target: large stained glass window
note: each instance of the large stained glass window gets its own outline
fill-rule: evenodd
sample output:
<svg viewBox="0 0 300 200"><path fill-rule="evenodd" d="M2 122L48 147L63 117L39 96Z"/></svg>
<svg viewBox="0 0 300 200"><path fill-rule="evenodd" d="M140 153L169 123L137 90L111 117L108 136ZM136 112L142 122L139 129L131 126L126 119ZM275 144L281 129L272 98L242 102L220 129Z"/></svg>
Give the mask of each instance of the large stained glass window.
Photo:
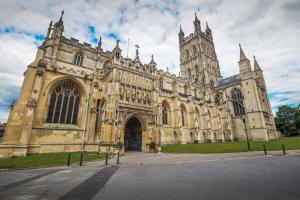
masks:
<svg viewBox="0 0 300 200"><path fill-rule="evenodd" d="M235 116L241 116L245 115L244 105L243 102L243 98L242 94L240 90L236 88L234 88L231 95L232 95L232 101L234 109Z"/></svg>
<svg viewBox="0 0 300 200"><path fill-rule="evenodd" d="M48 110L47 121L45 122L49 123L68 124L72 124L76 125L77 124L79 108L80 100L80 92L74 83L70 81L65 81L57 86L53 89L50 97L50 101Z"/></svg>

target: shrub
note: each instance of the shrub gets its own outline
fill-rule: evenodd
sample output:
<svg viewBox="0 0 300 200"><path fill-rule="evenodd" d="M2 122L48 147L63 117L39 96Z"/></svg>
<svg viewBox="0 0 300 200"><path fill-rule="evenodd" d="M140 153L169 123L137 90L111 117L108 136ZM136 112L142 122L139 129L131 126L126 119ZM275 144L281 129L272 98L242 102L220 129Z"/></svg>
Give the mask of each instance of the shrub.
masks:
<svg viewBox="0 0 300 200"><path fill-rule="evenodd" d="M149 145L150 149L155 149L157 145L156 142L151 142Z"/></svg>

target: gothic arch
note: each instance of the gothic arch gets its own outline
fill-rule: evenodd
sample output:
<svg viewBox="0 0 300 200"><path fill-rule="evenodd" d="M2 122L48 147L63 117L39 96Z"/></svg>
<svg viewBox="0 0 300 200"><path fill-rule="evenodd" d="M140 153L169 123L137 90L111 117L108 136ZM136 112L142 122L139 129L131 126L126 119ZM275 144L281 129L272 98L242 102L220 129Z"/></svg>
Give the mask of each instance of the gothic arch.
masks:
<svg viewBox="0 0 300 200"><path fill-rule="evenodd" d="M201 118L200 111L196 105L195 110L195 119L196 117L195 122L196 123L196 119L198 123L198 128L201 128ZM196 128L196 124L195 124L195 128Z"/></svg>
<svg viewBox="0 0 300 200"><path fill-rule="evenodd" d="M74 51L73 52L73 58L72 62L74 65L82 67L84 65L85 55L83 51L79 49L78 49Z"/></svg>
<svg viewBox="0 0 300 200"><path fill-rule="evenodd" d="M67 80L58 81L53 85L48 93L48 97L46 123L57 124L67 124L78 125L79 118L80 112L80 108L82 104L82 98L83 100L81 89L75 81Z"/></svg>
<svg viewBox="0 0 300 200"><path fill-rule="evenodd" d="M187 127L188 125L188 115L186 107L184 104L181 104L180 107L181 122L181 126L183 126Z"/></svg>
<svg viewBox="0 0 300 200"><path fill-rule="evenodd" d="M46 108L43 114L42 123L48 122L47 121L48 115L51 98L52 91L59 85L65 82L70 82L74 84L78 89L80 93L80 96L78 120L77 125L80 126L82 121L81 119L83 115L82 113L84 113L83 111L85 103L84 100L86 97L87 92L86 91L83 85L79 80L75 78L70 76L65 76L67 77L63 77L57 78L53 80L46 86L44 92L43 90L43 94L47 94L47 96L43 102L40 106L44 106Z"/></svg>
<svg viewBox="0 0 300 200"><path fill-rule="evenodd" d="M171 125L171 113L170 104L166 101L168 100L163 100L162 103L162 124L165 125Z"/></svg>
<svg viewBox="0 0 300 200"><path fill-rule="evenodd" d="M235 117L236 116L241 116L245 115L244 103L243 102L243 97L240 89L236 88L233 88L231 91L231 97L234 110Z"/></svg>
<svg viewBox="0 0 300 200"><path fill-rule="evenodd" d="M132 113L128 115L125 119L123 125L124 130L126 127L127 122L132 118L134 118L134 117L138 119L141 124L142 130L145 131L146 131L148 127L147 124L146 120L143 116L143 114L139 112L134 112L136 113Z"/></svg>

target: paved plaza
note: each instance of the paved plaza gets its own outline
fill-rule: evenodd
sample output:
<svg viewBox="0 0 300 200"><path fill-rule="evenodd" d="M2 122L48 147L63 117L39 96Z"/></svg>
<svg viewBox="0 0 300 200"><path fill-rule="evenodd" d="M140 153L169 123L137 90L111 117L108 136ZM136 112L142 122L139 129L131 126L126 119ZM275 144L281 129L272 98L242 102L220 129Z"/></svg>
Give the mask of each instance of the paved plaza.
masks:
<svg viewBox="0 0 300 200"><path fill-rule="evenodd" d="M283 157L280 152L267 156L259 152L254 152L219 154L160 154L128 153L120 158L120 165L116 165L116 158L110 159L107 167L103 161L90 162L81 167L75 165L68 167L56 167L44 169L16 170L0 170L0 199L105 199L111 200L116 199L136 199L140 200L147 199L236 199L299 199L300 195L299 187L300 183L300 151L294 151Z"/></svg>

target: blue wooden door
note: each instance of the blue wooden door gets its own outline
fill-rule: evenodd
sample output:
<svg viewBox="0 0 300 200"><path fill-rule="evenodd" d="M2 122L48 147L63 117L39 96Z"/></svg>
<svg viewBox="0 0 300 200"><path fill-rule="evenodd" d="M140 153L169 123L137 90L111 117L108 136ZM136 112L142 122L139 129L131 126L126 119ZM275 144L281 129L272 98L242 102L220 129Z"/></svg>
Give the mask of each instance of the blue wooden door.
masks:
<svg viewBox="0 0 300 200"><path fill-rule="evenodd" d="M141 151L142 141L141 135L137 135L136 144L136 149L137 151Z"/></svg>

